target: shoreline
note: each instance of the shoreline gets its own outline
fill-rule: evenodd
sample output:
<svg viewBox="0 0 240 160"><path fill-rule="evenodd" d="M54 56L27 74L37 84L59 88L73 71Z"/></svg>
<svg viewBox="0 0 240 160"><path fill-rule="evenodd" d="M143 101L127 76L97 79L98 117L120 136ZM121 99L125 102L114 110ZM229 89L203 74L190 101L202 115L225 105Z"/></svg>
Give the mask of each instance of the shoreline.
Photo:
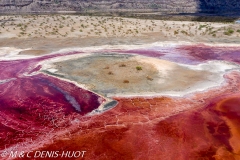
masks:
<svg viewBox="0 0 240 160"><path fill-rule="evenodd" d="M40 53L35 54L34 52L38 50L34 50L36 49L30 47L31 44L26 45L11 43L10 45L9 43L5 44L0 42L0 61L7 60L25 59L29 59L33 58L40 57L51 54L58 54L76 51L83 52L104 52L104 51L108 52L112 50L112 52L121 52L126 53L124 51L137 49L136 50L142 49L145 50L151 49L151 47L155 47L174 48L184 46L196 46L201 45L211 47L220 47L225 48L229 47L234 48L240 48L240 43L218 43L200 42L178 41L151 41L151 40L148 42L143 39L139 40L141 41L135 41L131 44L132 43L125 44L128 42L121 43L121 41L115 42L119 44L112 44L112 45L107 42L95 40L100 43L95 43L94 41L90 41L95 44L93 45L89 44L89 45L82 44L77 46L73 44L72 46L67 44L66 46L56 46L52 48L48 49L49 48L42 49L44 48L39 48L39 51L43 52L43 54L38 54ZM27 54L23 54L26 50ZM6 39L10 41L13 39ZM18 42L21 39L17 39ZM74 41L76 40L75 38Z"/></svg>
<svg viewBox="0 0 240 160"><path fill-rule="evenodd" d="M159 93L144 93L136 94L130 93L132 94L125 93L107 94L105 98L122 97L128 97L161 96L172 96L181 97L198 92L204 92L220 86L226 83L224 76L226 74L230 71L234 71L239 70L236 66L231 63L223 61L216 61L218 62L211 61L203 62L197 65L191 65L178 63L174 62L177 64L184 67L195 70L200 70L212 62L215 66L218 70L214 71L221 73L220 78L213 84L206 84L204 81L199 84L194 84L191 88L180 91L166 91ZM173 44L173 42L155 42L155 43L136 45L118 45L112 46L108 45L91 47L75 48L65 48L51 54L57 54L66 53L74 51L82 51L84 52L74 55L69 55L58 57L54 57L49 60L44 60L37 64L42 66L41 70L44 70L54 68L53 64L58 62L75 59L88 56L89 55L94 55L94 52L100 52L104 51L108 52L115 49L119 49L124 48L122 51L129 49L147 49L152 47L161 45L161 46L169 48L174 48L178 46L187 45L191 46L192 45L196 45L196 43L184 42L180 42ZM13 54L13 56L5 59L0 57L0 59L8 60L29 59L40 57L43 55L38 56L20 55ZM71 80L65 78L61 78L54 76L53 77L67 81L76 85L80 87L90 91L90 89L83 85ZM222 62L223 64L234 66L229 68L220 68L216 67L217 66L222 66ZM97 95L104 96L95 92L93 92ZM16 49L16 53L22 50ZM129 54L132 55L139 55L137 54ZM240 46L235 44L234 46ZM46 74L50 76L52 75Z"/></svg>
<svg viewBox="0 0 240 160"><path fill-rule="evenodd" d="M106 45L132 45L147 44L157 42L172 42L176 43L180 42L199 43L205 43L215 45L223 44L230 45L236 45L240 44L240 25L232 23L206 22L183 21L157 20L131 18L103 16L88 16L66 15L33 15L19 16L0 16L1 25L0 32L0 47L13 47L23 49L30 48L40 55L45 53L47 54L64 48L81 47L101 46ZM32 54L30 52L22 54Z"/></svg>
<svg viewBox="0 0 240 160"><path fill-rule="evenodd" d="M202 45L212 47L240 47L240 39L235 41L231 40L223 42L221 41L217 42L209 41L199 41L177 40L160 40L154 37L147 38L145 37L135 37L123 38L109 37L107 38L99 37L97 38L84 38L86 39L78 38L71 38L58 40L56 39L49 39L51 38L45 39L30 39L8 38L0 38L0 50L2 49L1 53L7 55L5 54L9 53L8 49L9 50L13 49L20 52L14 53L19 57L21 54L21 57L27 57L31 58L51 54L56 54L60 52L69 51L85 51L89 50L89 51L109 49L126 50L126 48L133 49L138 49L145 48L146 46L150 47L159 46L163 47L180 46L193 46ZM83 43L78 43L79 40ZM6 53L3 51L6 50Z"/></svg>

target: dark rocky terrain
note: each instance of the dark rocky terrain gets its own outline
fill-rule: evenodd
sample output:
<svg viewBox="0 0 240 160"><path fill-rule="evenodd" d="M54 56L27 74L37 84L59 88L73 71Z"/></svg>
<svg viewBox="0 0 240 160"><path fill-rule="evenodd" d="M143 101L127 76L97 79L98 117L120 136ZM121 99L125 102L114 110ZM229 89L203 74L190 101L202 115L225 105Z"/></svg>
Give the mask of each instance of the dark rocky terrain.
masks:
<svg viewBox="0 0 240 160"><path fill-rule="evenodd" d="M209 11L218 12L227 11L240 10L240 0L177 0L179 1L173 0L108 0L110 1L104 0L0 0L0 12L8 13L21 12L49 12L68 11L66 12L73 11L81 12L92 11L127 11L125 10L134 11L161 10L162 11L166 10L176 12L188 12L194 13L192 12Z"/></svg>

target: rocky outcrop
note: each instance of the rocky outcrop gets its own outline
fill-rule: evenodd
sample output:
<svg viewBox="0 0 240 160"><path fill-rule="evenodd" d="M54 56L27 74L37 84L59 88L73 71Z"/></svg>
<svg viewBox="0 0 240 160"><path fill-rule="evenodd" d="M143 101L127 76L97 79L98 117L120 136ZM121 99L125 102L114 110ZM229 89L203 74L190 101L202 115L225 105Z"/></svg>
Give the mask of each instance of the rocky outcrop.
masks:
<svg viewBox="0 0 240 160"><path fill-rule="evenodd" d="M240 0L230 0L232 1L226 0L178 0L180 1L172 0L108 0L110 1L104 0L0 0L0 12L46 12L69 11L76 11L80 12L91 11L107 11L130 10L168 10L180 12L186 12L209 11L225 11L240 10Z"/></svg>

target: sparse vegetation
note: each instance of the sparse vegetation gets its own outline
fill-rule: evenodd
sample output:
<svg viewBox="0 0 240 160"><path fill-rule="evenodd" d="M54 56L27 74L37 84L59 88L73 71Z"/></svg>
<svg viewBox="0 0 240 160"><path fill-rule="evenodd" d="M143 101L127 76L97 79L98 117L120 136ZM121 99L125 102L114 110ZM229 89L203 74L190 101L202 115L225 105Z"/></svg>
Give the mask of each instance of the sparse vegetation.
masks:
<svg viewBox="0 0 240 160"><path fill-rule="evenodd" d="M137 66L136 68L138 71L142 70L142 67L141 66Z"/></svg>
<svg viewBox="0 0 240 160"><path fill-rule="evenodd" d="M203 28L207 27L207 25L200 25L198 29L201 30Z"/></svg>
<svg viewBox="0 0 240 160"><path fill-rule="evenodd" d="M234 32L234 30L230 28L228 29L226 29L228 30L224 32L224 34L229 36L233 34Z"/></svg>
<svg viewBox="0 0 240 160"><path fill-rule="evenodd" d="M127 37L140 36L146 33L153 33L160 34L164 37L169 38L175 37L196 36L208 36L219 37L223 35L233 36L235 35L239 36L240 28L233 26L235 24L227 23L221 23L221 27L217 27L212 23L204 22L184 22L156 20L142 19L134 19L114 17L107 17L85 16L73 15L69 16L63 15L34 15L24 16L21 15L17 16L0 16L0 28L1 36L10 32L11 34L21 38L34 37L58 38L65 37L76 37L81 38L94 36L95 37ZM6 20L12 20L8 22Z"/></svg>

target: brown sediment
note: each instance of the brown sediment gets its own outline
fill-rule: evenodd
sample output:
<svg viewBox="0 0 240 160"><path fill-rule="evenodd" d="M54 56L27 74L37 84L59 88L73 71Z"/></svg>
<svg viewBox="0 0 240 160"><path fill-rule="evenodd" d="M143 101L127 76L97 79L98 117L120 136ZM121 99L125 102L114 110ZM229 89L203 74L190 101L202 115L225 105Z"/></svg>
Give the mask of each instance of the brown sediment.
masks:
<svg viewBox="0 0 240 160"><path fill-rule="evenodd" d="M36 55L37 56L46 54L51 53L49 51L45 50L26 50L22 51L18 54L21 55Z"/></svg>
<svg viewBox="0 0 240 160"><path fill-rule="evenodd" d="M234 153L239 155L240 156L240 117L240 94L238 94L226 98L218 103L216 109L224 120L228 126L231 132L231 138L229 139L229 143L230 143Z"/></svg>

